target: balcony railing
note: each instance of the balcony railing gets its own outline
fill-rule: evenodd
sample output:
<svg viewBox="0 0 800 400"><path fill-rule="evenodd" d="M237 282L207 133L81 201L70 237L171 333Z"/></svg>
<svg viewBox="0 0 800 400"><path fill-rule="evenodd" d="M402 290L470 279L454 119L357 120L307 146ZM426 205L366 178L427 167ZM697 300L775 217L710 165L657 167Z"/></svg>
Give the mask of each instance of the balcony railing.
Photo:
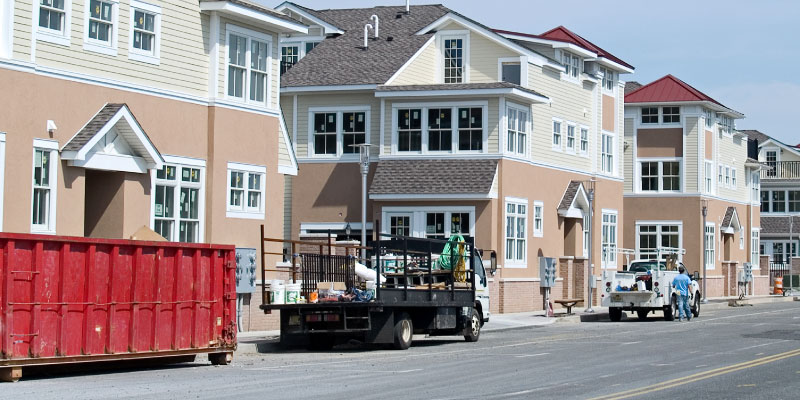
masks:
<svg viewBox="0 0 800 400"><path fill-rule="evenodd" d="M761 179L800 179L800 161L783 161L781 162L766 162L762 164L769 168L760 170L760 175Z"/></svg>
<svg viewBox="0 0 800 400"><path fill-rule="evenodd" d="M774 279L777 277L782 277L783 275L790 274L791 270L791 263L775 262L770 262L769 265L770 285L773 285Z"/></svg>

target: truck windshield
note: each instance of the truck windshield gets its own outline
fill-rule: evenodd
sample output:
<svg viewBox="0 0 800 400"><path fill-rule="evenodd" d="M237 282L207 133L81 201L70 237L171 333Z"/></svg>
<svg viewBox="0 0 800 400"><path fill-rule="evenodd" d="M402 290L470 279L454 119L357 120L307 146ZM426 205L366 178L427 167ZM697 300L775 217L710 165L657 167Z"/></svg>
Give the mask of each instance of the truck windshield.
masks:
<svg viewBox="0 0 800 400"><path fill-rule="evenodd" d="M658 270L662 271L666 270L666 263L662 261L646 261L642 262L634 262L628 270L630 272L645 272L653 270L657 268Z"/></svg>

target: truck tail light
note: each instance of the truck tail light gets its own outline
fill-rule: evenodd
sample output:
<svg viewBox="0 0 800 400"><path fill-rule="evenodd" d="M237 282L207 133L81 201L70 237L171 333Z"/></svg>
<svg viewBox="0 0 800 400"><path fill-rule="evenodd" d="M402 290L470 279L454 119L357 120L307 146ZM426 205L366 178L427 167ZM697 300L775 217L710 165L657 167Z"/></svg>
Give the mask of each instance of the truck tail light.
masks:
<svg viewBox="0 0 800 400"><path fill-rule="evenodd" d="M657 286L655 287L659 286L659 283L658 282L654 282L654 286Z"/></svg>
<svg viewBox="0 0 800 400"><path fill-rule="evenodd" d="M611 282L606 282L606 286L609 287L611 286Z"/></svg>

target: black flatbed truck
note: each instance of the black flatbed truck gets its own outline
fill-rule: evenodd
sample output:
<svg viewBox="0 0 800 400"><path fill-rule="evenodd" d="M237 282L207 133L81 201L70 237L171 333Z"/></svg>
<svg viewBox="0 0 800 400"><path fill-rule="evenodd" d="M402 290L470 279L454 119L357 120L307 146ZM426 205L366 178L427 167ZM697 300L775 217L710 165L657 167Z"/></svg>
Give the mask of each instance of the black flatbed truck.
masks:
<svg viewBox="0 0 800 400"><path fill-rule="evenodd" d="M313 349L329 349L338 343L353 339L367 343L390 344L396 349L407 349L411 344L413 334L443 335L463 335L466 341L473 342L479 340L481 328L488 316L488 291L487 278L479 250L475 249L471 237L462 242L463 252L450 252L451 265L456 265L463 254L463 268L452 268L448 271L436 270L434 255L440 254L448 242L443 240L382 235L380 240L374 241L372 249L379 274L387 276L384 285L376 285L374 301L365 302L327 302L299 304L268 304L266 294L261 309L267 312L279 309L281 343L287 345L306 345ZM354 270L356 257L334 255L330 254L301 254L302 295L307 299L310 291L316 290L316 283L342 279L349 289L353 287L355 280ZM401 259L403 268L397 268L394 273L386 273L382 259L390 257L398 264ZM485 290L487 301L479 301L475 287ZM491 251L492 272L496 263L496 254Z"/></svg>

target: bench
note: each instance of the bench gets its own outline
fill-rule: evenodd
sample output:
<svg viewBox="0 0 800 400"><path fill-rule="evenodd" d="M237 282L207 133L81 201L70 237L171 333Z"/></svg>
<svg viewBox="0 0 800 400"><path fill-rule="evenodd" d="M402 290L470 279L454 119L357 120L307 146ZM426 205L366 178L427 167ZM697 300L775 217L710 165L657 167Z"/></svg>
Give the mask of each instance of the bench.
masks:
<svg viewBox="0 0 800 400"><path fill-rule="evenodd" d="M563 306L567 308L567 315L571 315L572 313L571 309L578 303L582 303L584 299L561 299L557 300L554 300L554 302Z"/></svg>

